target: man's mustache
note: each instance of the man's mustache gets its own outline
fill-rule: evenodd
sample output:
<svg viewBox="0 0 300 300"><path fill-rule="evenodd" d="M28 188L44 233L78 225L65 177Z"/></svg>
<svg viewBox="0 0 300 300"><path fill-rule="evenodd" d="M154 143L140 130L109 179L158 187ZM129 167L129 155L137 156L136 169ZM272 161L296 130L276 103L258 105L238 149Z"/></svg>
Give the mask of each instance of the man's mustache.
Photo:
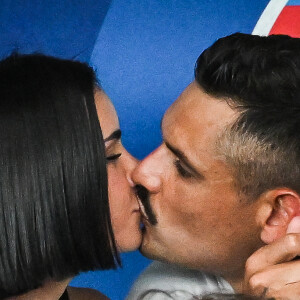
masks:
<svg viewBox="0 0 300 300"><path fill-rule="evenodd" d="M137 186L136 184L136 192L138 196L138 197L142 203L146 213L148 220L151 225L156 225L157 223L157 219L151 207L150 203L150 199L148 190L143 186L138 184Z"/></svg>

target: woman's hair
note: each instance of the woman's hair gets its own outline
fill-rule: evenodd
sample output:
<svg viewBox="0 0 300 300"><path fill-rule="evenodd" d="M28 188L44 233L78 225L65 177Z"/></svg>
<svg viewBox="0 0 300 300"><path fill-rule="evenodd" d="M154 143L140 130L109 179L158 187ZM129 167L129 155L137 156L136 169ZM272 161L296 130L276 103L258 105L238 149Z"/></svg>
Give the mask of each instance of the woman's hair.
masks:
<svg viewBox="0 0 300 300"><path fill-rule="evenodd" d="M114 241L109 210L105 151L102 134L94 101L95 77L93 70L85 64L79 62L64 60L37 54L29 55L14 54L0 62L0 298L12 295L16 295L41 286L45 279L52 278L58 280L75 275L82 271L114 268L120 262Z"/></svg>

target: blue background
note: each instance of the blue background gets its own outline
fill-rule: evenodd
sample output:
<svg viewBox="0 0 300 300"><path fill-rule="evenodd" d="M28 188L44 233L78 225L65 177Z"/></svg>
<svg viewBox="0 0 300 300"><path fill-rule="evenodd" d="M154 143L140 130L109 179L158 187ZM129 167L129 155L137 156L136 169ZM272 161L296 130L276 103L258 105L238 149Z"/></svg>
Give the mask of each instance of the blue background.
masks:
<svg viewBox="0 0 300 300"><path fill-rule="evenodd" d="M67 0L52 1L48 0L0 0L0 57L7 56L13 49L25 53L40 52L66 58L73 58L88 62L94 66L103 87L114 103L120 117L121 128L124 134L123 143L133 155L141 159L161 142L159 123L164 111L176 98L188 83L192 81L194 64L201 51L220 37L236 32L251 33L256 23L269 0L233 0L229 1L219 0L116 0L112 1L104 0L75 1ZM72 285L93 287L105 293L112 299L124 299L134 279L149 262L138 253L122 254L124 268L116 271L90 272L79 276L72 281Z"/></svg>
<svg viewBox="0 0 300 300"><path fill-rule="evenodd" d="M300 0L289 0L287 4L288 5L300 5Z"/></svg>

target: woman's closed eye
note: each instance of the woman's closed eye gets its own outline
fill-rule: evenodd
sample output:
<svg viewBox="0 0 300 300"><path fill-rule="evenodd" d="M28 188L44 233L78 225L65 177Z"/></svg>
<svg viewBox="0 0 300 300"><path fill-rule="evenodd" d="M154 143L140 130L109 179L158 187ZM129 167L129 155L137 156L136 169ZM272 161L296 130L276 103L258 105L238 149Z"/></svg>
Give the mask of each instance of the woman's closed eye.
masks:
<svg viewBox="0 0 300 300"><path fill-rule="evenodd" d="M113 154L106 157L107 163L113 162L117 160L122 154L123 153L119 153L117 154Z"/></svg>

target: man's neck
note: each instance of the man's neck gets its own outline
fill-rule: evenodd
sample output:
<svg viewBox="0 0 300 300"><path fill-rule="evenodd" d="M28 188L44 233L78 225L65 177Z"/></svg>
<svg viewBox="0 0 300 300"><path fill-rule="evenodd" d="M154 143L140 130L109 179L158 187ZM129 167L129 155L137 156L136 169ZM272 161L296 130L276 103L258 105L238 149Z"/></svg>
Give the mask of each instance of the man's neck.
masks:
<svg viewBox="0 0 300 300"><path fill-rule="evenodd" d="M43 286L37 289L28 292L19 296L15 296L5 299L8 300L41 300L39 299L48 300L58 300L64 292L67 286L71 280L71 278L69 278L58 282L51 280L46 281Z"/></svg>

